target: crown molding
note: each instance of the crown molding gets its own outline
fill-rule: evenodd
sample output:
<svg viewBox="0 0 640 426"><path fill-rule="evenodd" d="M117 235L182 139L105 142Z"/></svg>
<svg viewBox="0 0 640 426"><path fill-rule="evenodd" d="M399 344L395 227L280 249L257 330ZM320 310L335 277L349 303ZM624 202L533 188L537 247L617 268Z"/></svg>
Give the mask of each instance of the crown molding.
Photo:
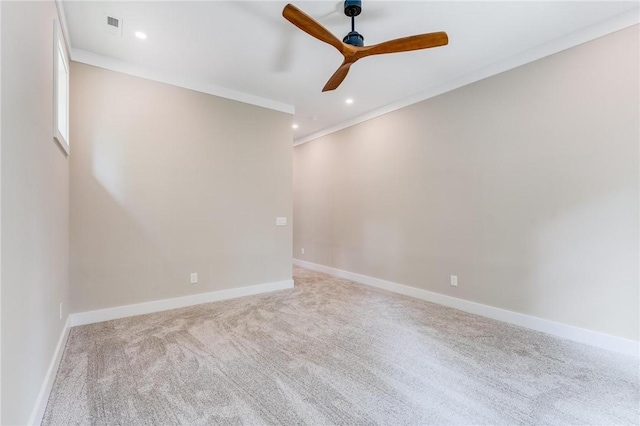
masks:
<svg viewBox="0 0 640 426"><path fill-rule="evenodd" d="M78 62L122 73L200 92L249 104L290 114L295 114L295 106L289 104L215 85L192 78L186 78L155 71L151 69L81 49L73 48L67 23L63 0L55 0L56 5L67 49L70 54L72 60Z"/></svg>
<svg viewBox="0 0 640 426"><path fill-rule="evenodd" d="M467 85L568 49L640 23L640 8L636 8L576 31L559 38L440 84L431 87L414 95L399 100L311 134L294 140L294 147L355 125ZM211 84L195 79L166 74L147 68L84 50L70 47L72 43L67 27L63 0L55 0L65 38L72 60L86 64L201 92L291 114L295 113L296 106Z"/></svg>
<svg viewBox="0 0 640 426"><path fill-rule="evenodd" d="M294 147L355 125L431 98L492 76L518 67L568 49L640 23L640 7L629 11L568 34L562 37L512 56L503 60L478 69L453 79L437 85L411 96L373 110L330 127L321 130L310 135L304 136L294 140Z"/></svg>
<svg viewBox="0 0 640 426"><path fill-rule="evenodd" d="M148 68L81 49L75 48L71 48L71 59L74 61L134 76L208 94L241 102L290 114L294 113L295 109L294 105L284 103L231 89L211 84L194 78L182 77L165 73Z"/></svg>

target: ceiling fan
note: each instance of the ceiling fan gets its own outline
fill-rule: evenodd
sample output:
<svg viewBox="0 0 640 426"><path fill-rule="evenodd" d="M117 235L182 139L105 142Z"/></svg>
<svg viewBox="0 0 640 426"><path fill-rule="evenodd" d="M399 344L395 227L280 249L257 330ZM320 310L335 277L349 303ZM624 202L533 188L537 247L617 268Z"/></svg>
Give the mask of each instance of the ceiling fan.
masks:
<svg viewBox="0 0 640 426"><path fill-rule="evenodd" d="M405 37L388 41L370 46L364 46L364 37L355 30L355 17L361 13L362 9L361 0L344 0L344 14L351 18L351 30L341 41L319 23L292 4L287 4L283 10L283 17L303 31L316 38L335 47L344 57L343 63L331 77L323 88L323 92L336 89L345 78L352 64L361 59L368 56L417 50L441 46L448 44L448 35L444 32L436 32Z"/></svg>

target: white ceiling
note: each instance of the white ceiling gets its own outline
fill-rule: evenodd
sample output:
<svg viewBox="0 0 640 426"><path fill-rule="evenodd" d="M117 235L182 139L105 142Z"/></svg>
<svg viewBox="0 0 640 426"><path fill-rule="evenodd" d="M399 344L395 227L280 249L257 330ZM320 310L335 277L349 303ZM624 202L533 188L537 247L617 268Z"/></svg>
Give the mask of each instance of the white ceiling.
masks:
<svg viewBox="0 0 640 426"><path fill-rule="evenodd" d="M287 1L217 1L199 2L65 1L64 6L74 59L87 56L87 51L165 75L173 75L175 81L197 82L230 89L295 106L294 122L300 125L293 136L299 141L373 111L406 99L471 74L601 22L632 14L638 7L638 1L497 1L364 1L362 14L357 18L356 28L365 38L365 44L372 44L403 36L434 31L447 31L450 42L448 46L419 51L366 58L354 65L343 84L336 91L323 93L321 89L341 62L342 56L337 50L307 35L282 18L281 13ZM349 31L350 21L342 12L342 2L332 1L291 1L341 38ZM119 37L108 34L105 29L105 13L123 18L123 36ZM134 31L145 31L149 38L143 41L134 37ZM345 98L354 98L353 105L345 105Z"/></svg>

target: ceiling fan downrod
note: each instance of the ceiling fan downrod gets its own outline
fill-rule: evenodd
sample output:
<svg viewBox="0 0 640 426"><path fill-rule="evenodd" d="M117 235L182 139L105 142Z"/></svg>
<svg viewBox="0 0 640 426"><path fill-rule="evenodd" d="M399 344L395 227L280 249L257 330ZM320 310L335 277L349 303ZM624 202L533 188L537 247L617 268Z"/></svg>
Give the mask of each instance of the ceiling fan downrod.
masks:
<svg viewBox="0 0 640 426"><path fill-rule="evenodd" d="M344 0L344 11L345 15L351 18L351 31L343 38L343 42L351 45L360 47L364 46L364 37L355 30L355 17L361 13L362 9L361 0Z"/></svg>

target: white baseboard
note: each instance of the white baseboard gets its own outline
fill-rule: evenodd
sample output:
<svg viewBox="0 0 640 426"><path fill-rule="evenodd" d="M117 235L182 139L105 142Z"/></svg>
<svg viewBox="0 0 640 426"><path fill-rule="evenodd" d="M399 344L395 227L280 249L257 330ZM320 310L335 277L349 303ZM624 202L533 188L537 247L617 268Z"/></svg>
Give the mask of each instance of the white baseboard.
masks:
<svg viewBox="0 0 640 426"><path fill-rule="evenodd" d="M159 300L98 310L76 313L70 315L70 326L77 326L134 316L191 306L206 303L230 299L280 290L289 289L294 287L294 281L292 279L282 281L255 285L186 296L169 299Z"/></svg>
<svg viewBox="0 0 640 426"><path fill-rule="evenodd" d="M636 357L640 357L640 342L622 338L565 324L469 301L380 279L346 271L293 258L293 264L308 269L340 277L359 283L368 285L423 300L439 304L482 316L531 329L574 341Z"/></svg>
<svg viewBox="0 0 640 426"><path fill-rule="evenodd" d="M68 317L59 339L57 345L43 382L40 389L36 402L30 416L28 424L31 425L40 425L42 421L45 411L51 390L53 386L64 350L69 333L70 325L69 317Z"/></svg>

